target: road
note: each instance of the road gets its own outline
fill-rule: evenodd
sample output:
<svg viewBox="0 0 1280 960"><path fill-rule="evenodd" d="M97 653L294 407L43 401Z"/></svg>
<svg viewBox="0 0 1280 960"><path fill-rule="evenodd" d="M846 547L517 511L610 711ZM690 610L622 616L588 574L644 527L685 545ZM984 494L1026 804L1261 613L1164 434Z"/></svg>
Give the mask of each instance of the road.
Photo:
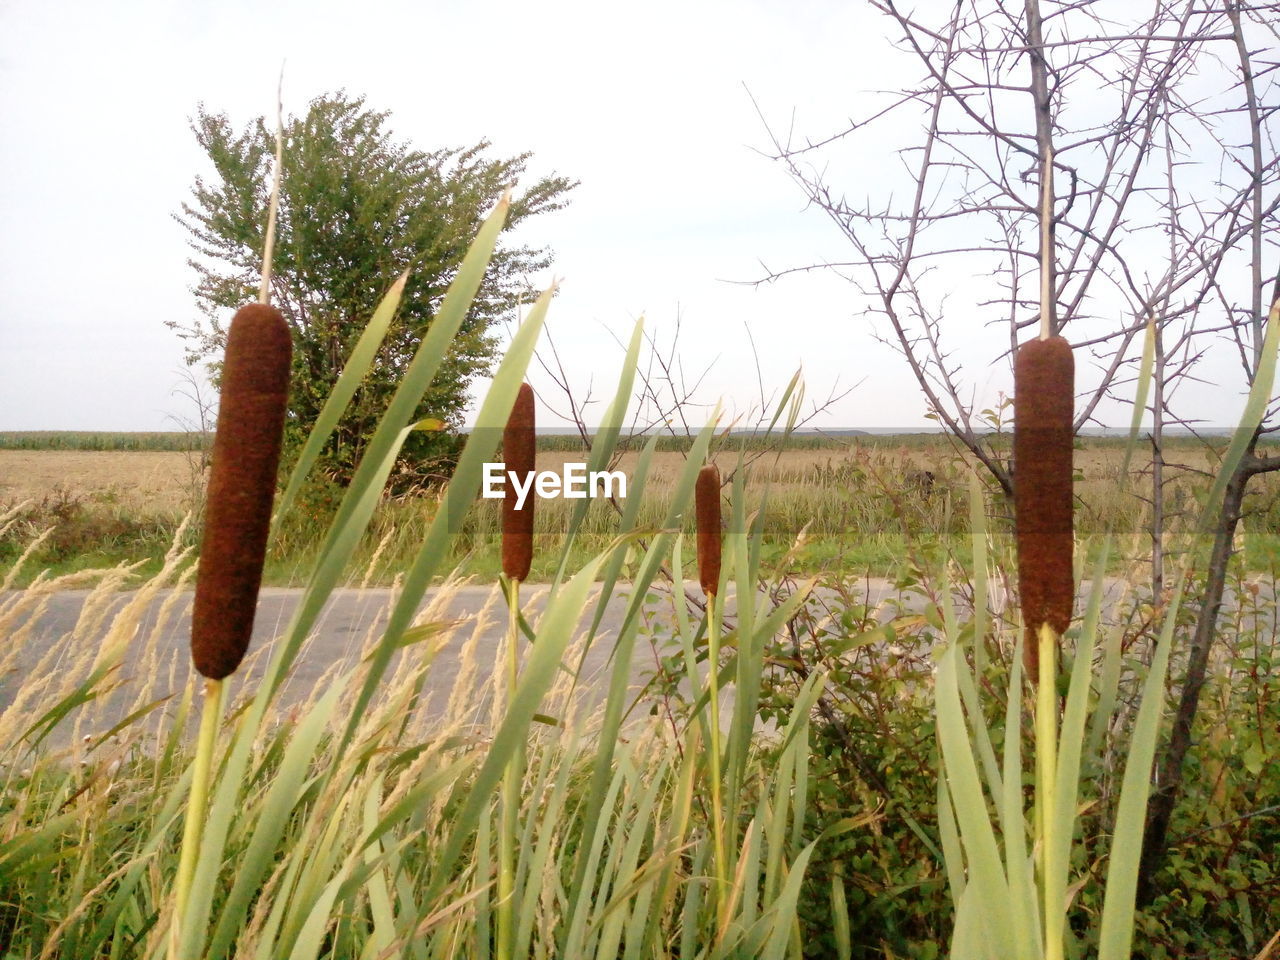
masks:
<svg viewBox="0 0 1280 960"><path fill-rule="evenodd" d="M113 618L138 596L126 590L109 596L102 610L84 609L90 591L66 591L48 594L36 609L20 591L0 596L0 632L8 641L0 648L0 731L4 730L4 713L27 683L42 680L58 685L78 662L82 673L102 643ZM478 667L466 695L482 704L506 625L506 608L496 585L463 585L448 590L442 601L430 591L419 610L431 621L449 624L440 652L426 675L427 711L442 711L459 677L463 650L474 634L474 660ZM361 652L385 624L393 594L389 589L335 590L302 650L278 702L284 708L308 697L335 663L356 664ZM141 611L120 675L132 681L131 670L140 663L140 648L153 642L160 667L155 697L183 691L191 671L188 651L192 594L161 591ZM288 623L302 595L302 590L269 588L261 592L249 657L235 678L231 696L255 689L275 642ZM589 697L601 694L629 589L622 586L608 604L597 638L585 656L582 688ZM637 643L631 669L632 685L639 685L656 667L654 644L647 638L672 636L670 595L655 590L656 600L645 608L649 626ZM859 583L858 596L871 606L897 598L890 581L872 578ZM533 623L545 602L546 588L535 585L524 588L525 611ZM119 720L132 697L117 694L107 705L94 727ZM1108 582L1108 594L1116 592L1119 582ZM695 583L687 585L693 595L701 595ZM919 608L918 598L907 604Z"/></svg>
<svg viewBox="0 0 1280 960"><path fill-rule="evenodd" d="M24 683L42 679L58 684L77 662L84 669L102 643L113 621L138 595L128 591L111 595L103 609L85 608L90 591L65 591L49 594L45 605L6 618L0 612L0 630L9 635L8 663L0 680L0 716L14 701ZM480 668L470 695L488 697L485 684L506 628L506 607L496 586L463 585L450 590L440 604L430 591L419 610L431 621L450 624L441 649L427 674L428 710L442 710L456 684L462 663L460 652L475 633L474 659ZM302 649L278 702L285 708L307 697L335 663L355 664L363 648L385 624L394 594L388 589L345 589L335 591ZM183 691L192 670L188 651L192 594L161 591L142 610L121 674L127 678L142 654L133 652L146 642L154 643L161 667L155 697ZM249 657L235 677L232 694L253 689L301 598L302 590L267 588L261 592ZM611 655L629 591L622 586L608 604L597 638L585 655L583 679L589 696L602 693L611 663ZM656 601L645 608L653 636L671 636L670 595L655 591ZM639 686L656 665L654 645L642 636L636 646L631 672L633 685ZM94 725L97 730L123 717L131 696L114 696ZM546 588L535 585L524 587L525 611L534 623L546 599ZM887 580L868 580L863 587L873 604L893 592ZM0 603L29 607L17 591L0 599ZM589 625L589 611L579 629Z"/></svg>

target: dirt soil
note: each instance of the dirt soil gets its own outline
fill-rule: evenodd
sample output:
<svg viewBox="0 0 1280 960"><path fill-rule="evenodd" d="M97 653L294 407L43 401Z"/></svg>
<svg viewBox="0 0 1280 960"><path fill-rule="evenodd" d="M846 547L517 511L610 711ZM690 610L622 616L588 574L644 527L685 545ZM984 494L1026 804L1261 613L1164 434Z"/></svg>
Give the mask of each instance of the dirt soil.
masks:
<svg viewBox="0 0 1280 960"><path fill-rule="evenodd" d="M185 511L201 488L198 454L177 452L47 450L43 451L0 450L0 506L11 505L24 500L63 496L74 497L89 503L115 505L142 513L155 514Z"/></svg>

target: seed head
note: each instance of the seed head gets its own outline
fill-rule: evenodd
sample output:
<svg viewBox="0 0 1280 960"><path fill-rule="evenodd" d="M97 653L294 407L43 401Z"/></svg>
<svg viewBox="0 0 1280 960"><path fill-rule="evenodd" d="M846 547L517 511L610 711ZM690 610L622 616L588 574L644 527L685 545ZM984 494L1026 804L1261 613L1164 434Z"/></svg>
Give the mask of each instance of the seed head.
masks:
<svg viewBox="0 0 1280 960"><path fill-rule="evenodd" d="M260 584L276 483L288 391L292 345L288 325L276 308L256 303L242 307L233 318L227 336L218 419L213 449L192 624L192 654L196 668L209 679L222 679L236 670L249 645Z"/></svg>
<svg viewBox="0 0 1280 960"><path fill-rule="evenodd" d="M522 506L518 508L515 486L508 476L502 507L502 564L504 574L511 580L522 581L527 578L531 566L533 547L534 495L527 496ZM536 469L535 400L532 388L525 382L520 388L503 435L504 468L508 473L515 472L524 486Z"/></svg>
<svg viewBox="0 0 1280 960"><path fill-rule="evenodd" d="M705 594L710 597L716 594L720 578L721 562L721 484L719 471L715 464L707 464L701 468L696 481L695 494L695 505L697 540L697 553L700 583Z"/></svg>
<svg viewBox="0 0 1280 960"><path fill-rule="evenodd" d="M1026 342L1017 352L1015 369L1013 462L1019 588L1025 633L1024 656L1027 670L1034 683L1038 676L1038 629L1047 622L1060 636L1071 621L1074 596L1073 563L1073 436L1074 364L1071 346L1060 336Z"/></svg>

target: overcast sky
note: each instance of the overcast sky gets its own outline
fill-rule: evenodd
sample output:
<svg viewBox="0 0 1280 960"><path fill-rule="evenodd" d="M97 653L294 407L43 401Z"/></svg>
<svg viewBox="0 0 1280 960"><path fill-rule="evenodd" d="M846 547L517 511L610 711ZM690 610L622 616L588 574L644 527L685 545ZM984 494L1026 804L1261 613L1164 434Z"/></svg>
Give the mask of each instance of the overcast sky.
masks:
<svg viewBox="0 0 1280 960"><path fill-rule="evenodd" d="M761 261L776 268L844 255L839 237L777 165L759 154L768 141L748 89L772 123L821 136L872 102L872 91L911 81L916 72L888 47L880 16L846 0L651 2L631 6L595 2L381 3L283 2L17 2L0 5L0 218L0 429L171 429L194 408L175 392L183 382L182 345L164 323L194 315L184 230L172 219L204 164L188 125L197 102L228 114L237 126L274 111L277 74L285 61L285 111L300 113L312 97L342 88L391 113L394 134L426 149L491 139L497 155L533 150L533 173L555 171L581 180L569 209L530 221L519 239L555 249L562 288L548 326L580 388L593 375L603 396L622 356L617 344L641 313L660 342L669 340L681 319L680 353L690 374L716 359L699 395L744 413L803 366L811 398L859 385L820 419L825 426L918 426L926 410L901 358L874 340L853 290L837 277L811 272L762 289L740 283L761 277ZM1007 367L977 328L967 378L980 401L1008 388ZM745 331L749 328L759 357L759 378ZM864 168L853 188L875 185Z"/></svg>

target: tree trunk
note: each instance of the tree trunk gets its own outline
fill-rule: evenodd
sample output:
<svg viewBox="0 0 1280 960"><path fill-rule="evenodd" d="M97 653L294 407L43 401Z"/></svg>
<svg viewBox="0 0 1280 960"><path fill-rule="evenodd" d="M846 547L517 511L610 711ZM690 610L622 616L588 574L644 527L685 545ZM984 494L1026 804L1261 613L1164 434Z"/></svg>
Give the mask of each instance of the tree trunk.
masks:
<svg viewBox="0 0 1280 960"><path fill-rule="evenodd" d="M1257 469L1250 448L1228 482L1214 537L1205 583L1203 603L1198 613L1191 645L1186 673L1168 747L1164 754L1148 808L1138 880L1138 905L1149 904L1156 892L1154 878L1166 853L1170 820L1182 785L1185 758L1192 744L1192 729L1205 679L1208 660L1224 595L1227 571L1248 479Z"/></svg>

